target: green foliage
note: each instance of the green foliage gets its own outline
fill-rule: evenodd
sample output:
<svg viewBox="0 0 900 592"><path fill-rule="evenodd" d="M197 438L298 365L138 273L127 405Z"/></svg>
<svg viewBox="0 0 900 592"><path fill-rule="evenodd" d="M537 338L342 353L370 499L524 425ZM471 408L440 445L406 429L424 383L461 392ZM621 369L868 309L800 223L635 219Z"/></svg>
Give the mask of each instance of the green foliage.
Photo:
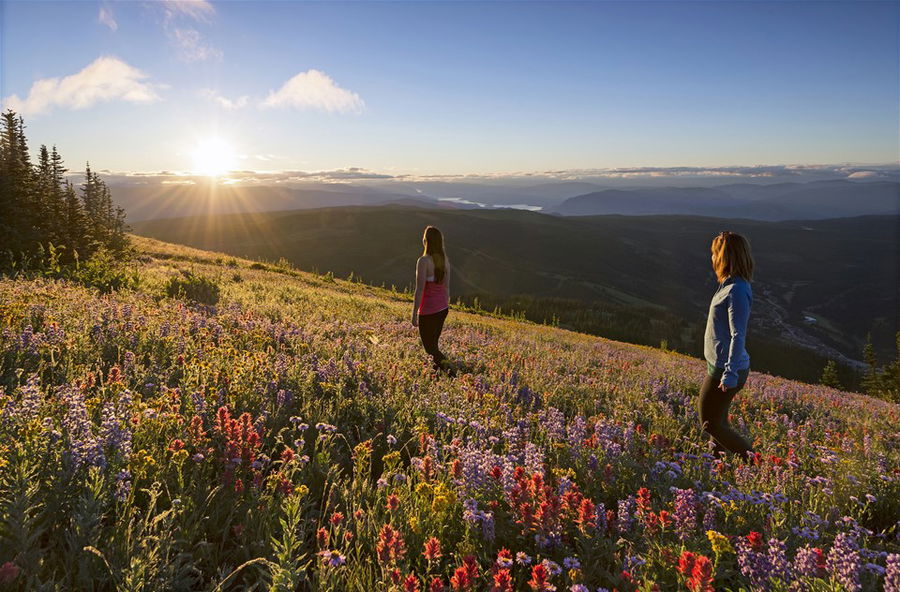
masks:
<svg viewBox="0 0 900 592"><path fill-rule="evenodd" d="M219 283L208 277L196 274L192 271L184 270L180 276L171 277L164 286L167 297L186 299L199 303L209 305L214 305L219 301L220 293Z"/></svg>
<svg viewBox="0 0 900 592"><path fill-rule="evenodd" d="M67 277L84 285L98 289L102 293L108 293L124 289L136 289L140 282L140 275L134 268L128 265L128 261L122 259L121 255L117 256L105 249L98 249L90 258L83 262L78 262L73 270L69 271Z"/></svg>
<svg viewBox="0 0 900 592"><path fill-rule="evenodd" d="M114 205L109 189L100 177L87 166L85 179L80 196L64 175L67 171L55 146L49 151L45 145L40 147L37 166L33 166L29 155L23 120L9 109L0 119L0 252L5 254L0 260L0 271L18 273L43 264L47 249L54 248L59 257L53 264L71 267L77 263L76 253L87 258L100 248L119 254L124 253L128 246L124 210Z"/></svg>
<svg viewBox="0 0 900 592"><path fill-rule="evenodd" d="M863 381L865 392L871 396L880 398L900 404L900 332L896 332L896 356L894 360L880 368L878 363L869 339L864 350L864 358L868 365L867 371Z"/></svg>
<svg viewBox="0 0 900 592"><path fill-rule="evenodd" d="M842 388L839 376L837 363L833 360L829 360L824 367L820 382L822 385L840 389Z"/></svg>

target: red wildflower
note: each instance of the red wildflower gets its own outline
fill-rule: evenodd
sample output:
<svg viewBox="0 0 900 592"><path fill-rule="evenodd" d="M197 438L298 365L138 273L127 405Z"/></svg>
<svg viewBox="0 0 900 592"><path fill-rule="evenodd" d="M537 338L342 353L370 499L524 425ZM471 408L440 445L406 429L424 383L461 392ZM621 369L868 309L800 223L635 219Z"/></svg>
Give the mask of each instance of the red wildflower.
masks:
<svg viewBox="0 0 900 592"><path fill-rule="evenodd" d="M431 537L425 541L424 546L423 555L428 562L433 561L441 557L441 547L440 542L436 537Z"/></svg>
<svg viewBox="0 0 900 592"><path fill-rule="evenodd" d="M588 498L583 498L578 507L578 511L576 519L576 523L583 532L596 526L596 517L595 519L596 508L595 504Z"/></svg>
<svg viewBox="0 0 900 592"><path fill-rule="evenodd" d="M746 537L747 540L751 547L755 551L761 551L764 545L764 541L762 536L759 532L751 531Z"/></svg>
<svg viewBox="0 0 900 592"><path fill-rule="evenodd" d="M380 563L388 564L393 563L400 559L402 559L406 552L405 544L399 532L393 529L389 524L385 524L380 531L379 540L376 547Z"/></svg>
<svg viewBox="0 0 900 592"><path fill-rule="evenodd" d="M466 555L463 560L466 571L470 581L474 584L475 580L479 577L479 569L478 565L477 560L474 555Z"/></svg>
<svg viewBox="0 0 900 592"><path fill-rule="evenodd" d="M354 537L354 536L353 532L347 531L344 535L344 540L349 543Z"/></svg>
<svg viewBox="0 0 900 592"><path fill-rule="evenodd" d="M498 465L494 465L491 470L490 473L491 477L495 479L496 480L500 480L502 476L502 468Z"/></svg>
<svg viewBox="0 0 900 592"><path fill-rule="evenodd" d="M390 494L387 498L386 505L387 509L391 512L393 512L397 510L399 506L399 500L398 496L394 494Z"/></svg>
<svg viewBox="0 0 900 592"><path fill-rule="evenodd" d="M647 513L651 510L651 496L650 492L646 487L642 487L637 492L637 498L636 502L637 506L637 513L639 516Z"/></svg>
<svg viewBox="0 0 900 592"><path fill-rule="evenodd" d="M15 564L13 562L7 561L0 568L0 584L7 584L16 579L19 574L20 568Z"/></svg>
<svg viewBox="0 0 900 592"><path fill-rule="evenodd" d="M820 548L813 548L812 550L815 555L817 568L821 571L826 570L826 556Z"/></svg>
<svg viewBox="0 0 900 592"><path fill-rule="evenodd" d="M659 521L663 528L666 528L672 525L674 521L671 514L666 510L661 510L659 513Z"/></svg>
<svg viewBox="0 0 900 592"><path fill-rule="evenodd" d="M288 463L295 459L295 453L291 448L286 446L281 454L281 459L284 464Z"/></svg>
<svg viewBox="0 0 900 592"><path fill-rule="evenodd" d="M430 455L426 455L423 459L422 466L422 471L424 479L428 482L431 478L433 469L433 460Z"/></svg>
<svg viewBox="0 0 900 592"><path fill-rule="evenodd" d="M409 574L403 581L403 588L404 592L419 592L419 582L417 577L413 574Z"/></svg>
<svg viewBox="0 0 900 592"><path fill-rule="evenodd" d="M446 589L440 577L434 577L431 581L429 585L428 592L445 592Z"/></svg>
<svg viewBox="0 0 900 592"><path fill-rule="evenodd" d="M490 592L512 592L512 578L508 569L501 569L494 574L492 587L490 588Z"/></svg>
<svg viewBox="0 0 900 592"><path fill-rule="evenodd" d="M321 549L327 548L329 540L329 535L328 531L324 527L320 527L316 533L317 546Z"/></svg>
<svg viewBox="0 0 900 592"><path fill-rule="evenodd" d="M533 590L538 591L552 590L554 589L549 581L550 577L546 567L542 564L537 564L532 567L531 578L527 583Z"/></svg>
<svg viewBox="0 0 900 592"><path fill-rule="evenodd" d="M354 519L358 521L361 520L364 516L364 512L361 510L355 510L353 514Z"/></svg>
<svg viewBox="0 0 900 592"><path fill-rule="evenodd" d="M277 475L278 481L277 490L284 495L288 496L293 493L293 485L289 479L280 473Z"/></svg>
<svg viewBox="0 0 900 592"><path fill-rule="evenodd" d="M234 491L239 494L243 492L244 490L244 486L243 481L239 478L235 480L234 485Z"/></svg>
<svg viewBox="0 0 900 592"><path fill-rule="evenodd" d="M399 569L393 568L389 573L390 579L395 585L400 583L402 575Z"/></svg>
<svg viewBox="0 0 900 592"><path fill-rule="evenodd" d="M678 572L686 576L690 577L694 568L696 557L691 551L683 551L679 559L677 568Z"/></svg>
<svg viewBox="0 0 900 592"><path fill-rule="evenodd" d="M458 459L454 459L451 465L451 471L454 478L462 478L462 465L460 459L456 458Z"/></svg>
<svg viewBox="0 0 900 592"><path fill-rule="evenodd" d="M713 565L709 558L701 555L696 558L695 563L691 572L691 576L687 582L688 588L693 592L714 592L713 581Z"/></svg>
<svg viewBox="0 0 900 592"><path fill-rule="evenodd" d="M331 516L329 520L331 524L336 526L341 524L344 519L343 513L335 511Z"/></svg>
<svg viewBox="0 0 900 592"><path fill-rule="evenodd" d="M176 452L181 450L185 448L185 445L183 441L179 439L174 439L168 447L168 451Z"/></svg>
<svg viewBox="0 0 900 592"><path fill-rule="evenodd" d="M468 591L472 585L469 579L467 571L464 566L459 566L454 572L450 579L451 589L457 592L461 592Z"/></svg>
<svg viewBox="0 0 900 592"><path fill-rule="evenodd" d="M189 424L188 437L192 444L198 445L203 443L206 439L207 435L203 427L203 420L199 415L194 415Z"/></svg>

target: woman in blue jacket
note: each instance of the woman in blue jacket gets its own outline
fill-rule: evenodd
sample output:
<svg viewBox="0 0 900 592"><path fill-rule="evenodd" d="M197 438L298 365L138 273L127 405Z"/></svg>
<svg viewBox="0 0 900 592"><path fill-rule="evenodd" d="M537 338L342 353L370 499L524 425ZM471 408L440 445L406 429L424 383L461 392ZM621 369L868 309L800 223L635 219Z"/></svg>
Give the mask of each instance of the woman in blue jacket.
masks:
<svg viewBox="0 0 900 592"><path fill-rule="evenodd" d="M752 452L751 443L729 425L728 416L731 402L744 385L749 373L750 359L745 347L746 334L752 301L751 279L754 265L748 240L740 235L725 231L715 237L711 245L712 265L719 281L719 286L713 297L710 305L705 335L704 352L708 371L700 391L698 410L704 431L714 438L717 452L724 450L744 456Z"/></svg>

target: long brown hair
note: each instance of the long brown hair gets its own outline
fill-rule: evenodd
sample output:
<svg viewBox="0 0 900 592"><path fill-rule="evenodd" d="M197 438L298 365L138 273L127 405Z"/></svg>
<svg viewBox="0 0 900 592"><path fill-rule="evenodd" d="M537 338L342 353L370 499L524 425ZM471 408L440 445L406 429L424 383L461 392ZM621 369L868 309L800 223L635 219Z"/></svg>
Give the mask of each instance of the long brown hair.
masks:
<svg viewBox="0 0 900 592"><path fill-rule="evenodd" d="M727 231L723 231L713 239L711 248L713 267L720 283L729 277L740 277L748 281L752 280L754 263L751 253L749 241L744 236Z"/></svg>
<svg viewBox="0 0 900 592"><path fill-rule="evenodd" d="M446 260L443 242L443 236L439 229L433 226L427 226L424 232L424 251L423 255L430 255L434 263L435 271L435 282L442 283L445 276L446 268Z"/></svg>

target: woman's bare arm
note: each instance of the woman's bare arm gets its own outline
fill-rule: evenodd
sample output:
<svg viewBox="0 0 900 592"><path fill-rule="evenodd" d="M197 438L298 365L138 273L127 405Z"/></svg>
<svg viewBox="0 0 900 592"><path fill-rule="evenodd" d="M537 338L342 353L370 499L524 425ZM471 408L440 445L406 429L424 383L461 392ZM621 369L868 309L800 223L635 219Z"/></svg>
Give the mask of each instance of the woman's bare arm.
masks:
<svg viewBox="0 0 900 592"><path fill-rule="evenodd" d="M414 327L418 326L418 312L421 302L427 277L427 262L424 256L423 256L418 259L416 267L416 285L414 299L412 318L412 323Z"/></svg>

